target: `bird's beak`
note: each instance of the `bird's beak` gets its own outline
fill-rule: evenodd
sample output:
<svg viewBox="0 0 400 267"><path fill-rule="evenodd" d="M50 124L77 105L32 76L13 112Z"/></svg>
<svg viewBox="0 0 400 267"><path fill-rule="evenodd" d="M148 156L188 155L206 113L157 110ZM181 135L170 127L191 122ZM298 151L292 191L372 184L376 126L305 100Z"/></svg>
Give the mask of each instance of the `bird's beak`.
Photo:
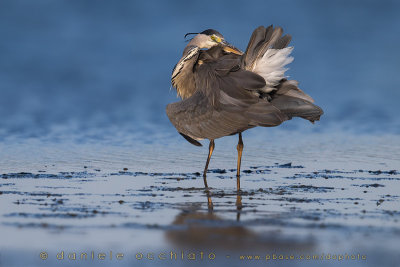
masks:
<svg viewBox="0 0 400 267"><path fill-rule="evenodd" d="M232 53L239 55L243 55L243 52L226 41L222 39L221 44L223 47L223 49L225 52Z"/></svg>

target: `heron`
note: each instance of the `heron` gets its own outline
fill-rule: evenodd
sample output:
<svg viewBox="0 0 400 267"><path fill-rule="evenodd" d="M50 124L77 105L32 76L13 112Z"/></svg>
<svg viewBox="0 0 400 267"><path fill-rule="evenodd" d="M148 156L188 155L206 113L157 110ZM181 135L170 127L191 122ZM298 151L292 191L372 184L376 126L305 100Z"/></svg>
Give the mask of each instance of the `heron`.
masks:
<svg viewBox="0 0 400 267"><path fill-rule="evenodd" d="M214 29L210 29L197 33L187 33L185 38L189 35L195 35L188 43L184 49L182 57L175 66L172 73L171 82L181 100L167 105L166 112L171 122L177 130L187 141L196 146L202 146L199 140L209 139L209 150L203 174L204 186L208 188L206 176L211 157L215 147L215 140L221 137L238 134L237 154L237 190L240 191L240 171L243 148L242 132L258 126L267 127L274 127L294 117L298 117L308 120L313 123L318 120L323 113L322 109L313 103L313 99L299 88L297 80L290 80L285 76L286 66L294 60L291 54L293 47L288 46L291 40L291 35L283 35L283 28L271 25L268 27L260 26L253 31L245 53L225 40L223 35Z"/></svg>

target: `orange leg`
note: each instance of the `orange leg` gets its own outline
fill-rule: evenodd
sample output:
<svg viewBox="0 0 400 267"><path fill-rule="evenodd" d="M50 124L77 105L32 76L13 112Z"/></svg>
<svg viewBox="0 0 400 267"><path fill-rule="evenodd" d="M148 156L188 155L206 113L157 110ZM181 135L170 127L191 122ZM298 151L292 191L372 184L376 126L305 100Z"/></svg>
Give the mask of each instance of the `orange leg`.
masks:
<svg viewBox="0 0 400 267"><path fill-rule="evenodd" d="M240 174L241 160L243 148L244 147L242 139L242 135L243 134L239 133L239 139L237 147L238 153L237 170L237 189L239 192L240 188Z"/></svg>
<svg viewBox="0 0 400 267"><path fill-rule="evenodd" d="M208 156L204 170L203 176L204 182L205 187L208 188L207 180L206 179L206 175L208 168L208 167L211 157L212 154L215 146L214 140L210 140L209 148L209 152Z"/></svg>
<svg viewBox="0 0 400 267"><path fill-rule="evenodd" d="M242 135L243 134L239 133L239 139L237 147L238 153L237 172L237 197L236 201L237 215L237 221L241 220L240 219L240 213L242 209L242 199L240 189L240 174L241 160L244 144L243 146Z"/></svg>

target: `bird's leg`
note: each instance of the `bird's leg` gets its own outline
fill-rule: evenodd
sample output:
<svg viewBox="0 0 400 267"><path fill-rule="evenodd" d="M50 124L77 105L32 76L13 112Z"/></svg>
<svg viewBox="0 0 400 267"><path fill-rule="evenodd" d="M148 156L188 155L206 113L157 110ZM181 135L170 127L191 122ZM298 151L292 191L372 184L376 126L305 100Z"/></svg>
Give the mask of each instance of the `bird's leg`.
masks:
<svg viewBox="0 0 400 267"><path fill-rule="evenodd" d="M213 203L211 197L210 190L208 189L206 189L207 201L208 207L208 211L211 212L213 211Z"/></svg>
<svg viewBox="0 0 400 267"><path fill-rule="evenodd" d="M237 147L238 153L237 172L237 198L236 202L237 212L237 221L241 220L240 219L240 214L242 207L242 199L240 189L240 172L241 160L243 148L244 144L243 146L242 136L240 132L239 134L239 139Z"/></svg>
<svg viewBox="0 0 400 267"><path fill-rule="evenodd" d="M240 189L240 171L241 161L242 153L244 145L243 146L242 135L240 131L239 135L239 139L237 147L238 153L237 170L237 191L241 190Z"/></svg>
<svg viewBox="0 0 400 267"><path fill-rule="evenodd" d="M240 172L241 160L243 148L244 144L243 146L242 136L240 132L239 134L239 139L237 147L238 153L237 172L237 197L236 201L237 215L237 221L239 221L242 208L242 200L240 188Z"/></svg>
<svg viewBox="0 0 400 267"><path fill-rule="evenodd" d="M204 182L205 187L208 188L207 180L206 179L206 175L208 167L211 157L212 154L215 146L214 140L210 140L209 147L209 152L208 156L204 170L203 176Z"/></svg>

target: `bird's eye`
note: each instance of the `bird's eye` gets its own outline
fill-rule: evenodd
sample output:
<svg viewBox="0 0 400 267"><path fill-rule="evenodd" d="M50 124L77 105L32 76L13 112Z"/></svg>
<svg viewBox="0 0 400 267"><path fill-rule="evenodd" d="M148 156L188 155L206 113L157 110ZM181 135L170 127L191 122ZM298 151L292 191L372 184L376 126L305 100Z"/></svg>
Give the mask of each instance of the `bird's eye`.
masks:
<svg viewBox="0 0 400 267"><path fill-rule="evenodd" d="M221 38L215 35L211 35L211 39L216 42L219 43L221 42Z"/></svg>

